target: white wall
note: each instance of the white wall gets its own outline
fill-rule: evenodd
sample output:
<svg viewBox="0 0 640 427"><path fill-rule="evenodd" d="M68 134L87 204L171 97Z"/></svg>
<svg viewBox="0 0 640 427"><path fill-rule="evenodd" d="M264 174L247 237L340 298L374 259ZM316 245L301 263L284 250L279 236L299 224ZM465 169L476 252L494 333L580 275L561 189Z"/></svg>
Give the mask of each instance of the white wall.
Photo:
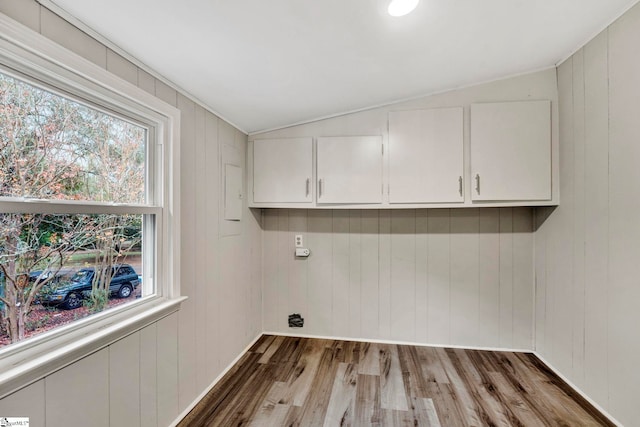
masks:
<svg viewBox="0 0 640 427"><path fill-rule="evenodd" d="M182 112L181 135L181 221L182 293L188 297L181 310L19 391L0 401L0 415L30 416L32 426L84 426L88 425L167 426L182 412L262 330L260 274L261 231L259 222L245 206L242 223L230 223L220 219L221 178L220 173L220 152L232 152L244 168L246 136L202 107L31 0L0 0L0 11L117 75L179 108Z"/></svg>
<svg viewBox="0 0 640 427"><path fill-rule="evenodd" d="M266 331L469 346L533 349L533 235L531 210L527 208L466 208L462 209L400 210L264 210L264 247L263 251L264 325ZM542 71L361 112L279 130L250 136L250 140L273 137L289 137L351 135L382 135L386 144L388 138L387 114L391 110L462 106L465 110L465 153L469 152L469 104L477 102L547 99L552 101L553 145L558 143L556 69ZM308 260L293 258L294 234L302 233L312 253ZM306 321L304 329L289 329L286 322L288 314L299 311Z"/></svg>
<svg viewBox="0 0 640 427"><path fill-rule="evenodd" d="M538 230L535 235L536 279L536 349L545 359L619 421L628 426L640 426L640 370L637 365L640 358L640 222L637 217L640 210L640 108L640 58L638 47L640 36L640 4L636 6L562 64L558 69L560 116L561 204L554 212L541 208L537 213Z"/></svg>
<svg viewBox="0 0 640 427"><path fill-rule="evenodd" d="M529 349L533 348L533 251L532 212L530 208L350 210L264 210L264 326L266 331L344 337L483 347ZM301 234L312 255L307 259L294 257L294 234ZM287 315L296 312L306 318L303 329L288 329Z"/></svg>

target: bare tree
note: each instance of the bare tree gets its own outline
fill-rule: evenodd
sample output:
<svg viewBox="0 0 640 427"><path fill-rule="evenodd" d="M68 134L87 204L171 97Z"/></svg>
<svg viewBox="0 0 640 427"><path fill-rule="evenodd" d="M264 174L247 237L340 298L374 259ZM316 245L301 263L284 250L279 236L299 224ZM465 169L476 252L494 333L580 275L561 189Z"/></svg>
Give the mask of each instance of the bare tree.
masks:
<svg viewBox="0 0 640 427"><path fill-rule="evenodd" d="M112 276L114 272L112 267L126 259L128 252L140 242L141 235L138 233L127 236L125 230L126 225L132 223L133 219L126 220L112 215L100 215L93 218L93 223L91 227L85 227L85 232L90 232L94 248L94 275L92 281L92 291L88 301L89 308L93 311L102 311L107 304Z"/></svg>
<svg viewBox="0 0 640 427"><path fill-rule="evenodd" d="M54 199L140 203L144 201L145 157L145 132L143 128L77 102L35 87L0 73L0 197ZM98 216L58 215L0 213L0 268L3 291L1 316L13 343L24 338L25 322L38 292L53 279L72 252L92 247L102 256L101 265L114 263L113 249L123 234L116 230L127 226L127 216L111 217L110 221L102 220ZM104 281L110 278L103 277L96 287L105 289ZM44 272L35 279L30 273L37 270Z"/></svg>
<svg viewBox="0 0 640 427"><path fill-rule="evenodd" d="M0 268L4 282L4 294L0 299L4 303L5 312L4 316L6 327L12 342L24 339L25 321L40 290L54 279L63 266L64 258L86 243L86 236L81 232L84 225L68 216L5 214L0 217L0 231L3 237L0 259ZM62 233L54 233L49 236L49 242L42 243L42 231L50 225L63 226L66 231ZM31 271L41 271L36 275L31 275Z"/></svg>

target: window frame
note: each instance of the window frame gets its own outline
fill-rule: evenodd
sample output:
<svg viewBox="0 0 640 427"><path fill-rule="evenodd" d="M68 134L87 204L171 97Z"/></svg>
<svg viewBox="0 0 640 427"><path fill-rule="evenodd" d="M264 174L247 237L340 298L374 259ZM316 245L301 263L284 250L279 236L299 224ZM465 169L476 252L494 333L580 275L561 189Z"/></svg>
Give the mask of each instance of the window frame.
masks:
<svg viewBox="0 0 640 427"><path fill-rule="evenodd" d="M143 285L153 283L155 294L131 303L110 309L13 344L0 350L0 398L42 378L178 310L185 297L180 296L180 203L179 192L180 184L179 167L180 111L161 100L0 13L0 71L14 70L8 73L28 81L42 82L44 89L72 98L145 127L148 133L146 193L150 195L144 204L124 204L61 200L42 200L3 197L0 203L1 213L70 213L142 214L145 222L143 230L153 226L154 233L144 234Z"/></svg>

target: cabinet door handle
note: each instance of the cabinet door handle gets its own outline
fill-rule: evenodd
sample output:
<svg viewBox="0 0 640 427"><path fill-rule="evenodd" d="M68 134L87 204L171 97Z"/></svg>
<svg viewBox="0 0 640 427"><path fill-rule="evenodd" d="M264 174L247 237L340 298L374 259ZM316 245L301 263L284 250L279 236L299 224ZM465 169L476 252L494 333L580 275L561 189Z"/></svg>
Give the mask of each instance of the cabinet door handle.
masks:
<svg viewBox="0 0 640 427"><path fill-rule="evenodd" d="M459 176L458 185L459 183L459 192L460 196L463 196L463 180L462 176Z"/></svg>
<svg viewBox="0 0 640 427"><path fill-rule="evenodd" d="M308 197L310 192L310 178L308 178L306 179L306 183L305 190L306 188L305 196Z"/></svg>
<svg viewBox="0 0 640 427"><path fill-rule="evenodd" d="M323 179L319 179L318 186L318 198L322 197L323 189Z"/></svg>
<svg viewBox="0 0 640 427"><path fill-rule="evenodd" d="M475 178L476 182L476 186L475 189L478 195L480 194L480 178L479 174L476 174Z"/></svg>

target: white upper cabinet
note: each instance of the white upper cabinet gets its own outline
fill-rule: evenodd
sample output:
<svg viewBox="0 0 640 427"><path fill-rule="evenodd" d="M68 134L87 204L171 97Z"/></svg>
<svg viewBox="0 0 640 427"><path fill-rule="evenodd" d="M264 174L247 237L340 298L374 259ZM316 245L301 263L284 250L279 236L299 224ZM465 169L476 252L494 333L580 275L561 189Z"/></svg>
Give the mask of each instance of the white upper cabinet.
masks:
<svg viewBox="0 0 640 427"><path fill-rule="evenodd" d="M551 115L550 100L538 101L511 102L471 104L471 157L472 201L536 201L551 200Z"/></svg>
<svg viewBox="0 0 640 427"><path fill-rule="evenodd" d="M464 201L464 164L463 107L435 109L389 112L389 203L459 203Z"/></svg>
<svg viewBox="0 0 640 427"><path fill-rule="evenodd" d="M363 116L363 121L341 122L331 129L309 124L307 137L299 137L301 131L292 132L291 138L283 138L289 130L278 131L276 138L254 140L249 143L247 177L250 207L267 208L371 209L444 208L522 206L549 206L558 204L559 196L558 133L551 126L552 118L557 121L557 110L550 100L479 103L474 99L476 103L401 111L385 111ZM364 135L371 131L375 136L321 136L341 132Z"/></svg>
<svg viewBox="0 0 640 427"><path fill-rule="evenodd" d="M357 136L355 137L321 137L317 139L317 204L359 204L382 203L382 136Z"/></svg>
<svg viewBox="0 0 640 427"><path fill-rule="evenodd" d="M312 138L289 138L285 139L272 139L254 140L253 145L253 203L311 203L313 199L312 191L313 165L313 143Z"/></svg>

